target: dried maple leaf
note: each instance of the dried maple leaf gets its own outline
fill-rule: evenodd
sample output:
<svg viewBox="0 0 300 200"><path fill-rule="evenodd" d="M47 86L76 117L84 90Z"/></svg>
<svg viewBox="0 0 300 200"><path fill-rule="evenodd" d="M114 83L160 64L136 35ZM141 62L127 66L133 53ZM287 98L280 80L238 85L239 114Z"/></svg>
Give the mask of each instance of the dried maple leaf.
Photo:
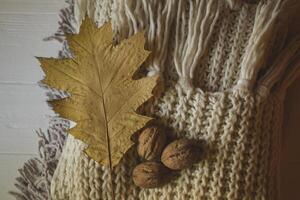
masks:
<svg viewBox="0 0 300 200"><path fill-rule="evenodd" d="M86 17L81 26L79 34L66 36L70 48L75 57L65 59L43 58L38 58L44 71L46 76L43 82L51 87L67 91L72 95L68 98L50 102L55 110L61 117L69 119L77 123L77 125L69 131L72 135L86 143L88 147L85 151L92 158L101 164L105 165L116 166L123 155L133 144L129 137L135 132L143 127L152 118L140 115L135 112L138 107L152 96L152 90L156 84L157 77L149 77L136 80L132 79L133 74L149 55L148 51L144 50L144 45L145 41L143 32L138 33L131 37L122 41L118 46L113 46L113 34L110 23L104 24L101 28L97 28L92 20Z"/></svg>

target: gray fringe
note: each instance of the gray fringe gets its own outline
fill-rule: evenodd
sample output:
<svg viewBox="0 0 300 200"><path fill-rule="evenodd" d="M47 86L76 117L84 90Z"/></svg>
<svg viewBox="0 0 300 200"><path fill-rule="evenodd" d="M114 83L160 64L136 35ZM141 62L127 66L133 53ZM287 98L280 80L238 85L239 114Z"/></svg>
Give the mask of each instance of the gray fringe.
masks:
<svg viewBox="0 0 300 200"><path fill-rule="evenodd" d="M74 0L65 0L65 1L69 6L66 8L61 9L60 12L59 17L60 15L59 27L57 31L53 35L46 38L44 38L44 41L54 40L58 40L60 42L64 42L65 40L65 34L68 33L75 33L76 31L75 27L72 24L73 21L75 21L74 14Z"/></svg>
<svg viewBox="0 0 300 200"><path fill-rule="evenodd" d="M50 186L51 180L57 165L59 159L62 152L63 148L66 138L66 131L69 127L69 121L58 118L53 118L50 123L50 126L46 133L41 130L37 131L36 132L39 137L39 145L38 143L39 151L39 157L32 158L26 162L22 168L18 170L20 174L16 179L15 187L20 191L16 192L8 192L12 195L18 200L50 200Z"/></svg>
<svg viewBox="0 0 300 200"><path fill-rule="evenodd" d="M18 170L20 175L15 179L16 181L15 186L18 191L10 191L9 194L13 195L18 200L51 200L50 189L51 180L58 163L58 161L61 155L67 135L67 130L70 125L69 121L56 117L50 120L50 124L46 133L41 130L36 131L39 138L38 147L39 156L32 158L25 162L22 168ZM74 0L66 0L68 7L60 10L60 18L58 31L51 36L44 39L44 41L57 40L63 44L63 48L58 53L59 57L72 57L64 37L65 33L74 33L76 29L72 26L74 18ZM49 100L65 98L69 96L67 92L56 90L40 83L40 86L46 88Z"/></svg>

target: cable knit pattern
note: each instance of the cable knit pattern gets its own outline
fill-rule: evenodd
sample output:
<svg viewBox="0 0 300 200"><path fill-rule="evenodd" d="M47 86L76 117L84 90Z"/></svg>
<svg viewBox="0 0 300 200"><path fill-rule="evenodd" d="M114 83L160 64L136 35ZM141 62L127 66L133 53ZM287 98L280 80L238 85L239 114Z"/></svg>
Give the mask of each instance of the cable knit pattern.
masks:
<svg viewBox="0 0 300 200"><path fill-rule="evenodd" d="M138 1L128 0L119 1L99 0L92 3L87 0L75 0L75 25L79 26L85 11L100 25L111 18L117 41L144 29L146 30L146 48L153 52L145 64L149 70L149 75L159 73L163 78L165 93L153 104L152 113L167 126L173 129L176 136L196 139L205 141L205 155L203 161L183 171L170 183L160 188L150 189L142 189L135 186L131 179L132 170L139 161L135 147L131 148L114 170L114 183L115 199L134 200L186 200L225 199L234 200L243 199L247 200L278 199L278 182L282 105L285 90L291 82L286 80L287 77L296 77L300 72L299 52L300 42L281 45L276 51L269 51L271 42L282 42L281 29L288 19L288 10L299 2L295 0L262 0L257 4L247 4L237 0L222 1L218 0L142 0ZM83 152L85 144L69 135L51 184L51 195L54 200L111 200L111 188L109 181L109 170L90 159ZM284 57L281 61L276 62L271 58Z"/></svg>

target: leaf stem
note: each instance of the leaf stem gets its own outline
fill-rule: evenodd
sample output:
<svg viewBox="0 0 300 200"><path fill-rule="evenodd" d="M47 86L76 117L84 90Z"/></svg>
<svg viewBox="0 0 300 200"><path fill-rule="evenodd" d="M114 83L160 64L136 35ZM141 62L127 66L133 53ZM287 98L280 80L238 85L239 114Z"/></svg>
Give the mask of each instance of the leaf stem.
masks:
<svg viewBox="0 0 300 200"><path fill-rule="evenodd" d="M115 200L114 188L113 179L113 171L111 155L110 141L109 134L108 125L107 114L106 109L105 102L103 94L102 82L100 74L99 69L97 68L99 82L102 96L102 103L104 114L105 121L106 133L106 137L107 147L109 163L110 179L111 190L112 200ZM98 65L97 58L94 56L96 55L94 52L93 57L95 62L97 67L98 67Z"/></svg>
<svg viewBox="0 0 300 200"><path fill-rule="evenodd" d="M113 177L113 169L112 164L111 155L110 140L108 132L109 132L108 129L107 118L106 114L106 110L104 101L104 97L102 102L103 104L103 106L105 119L106 129L106 137L108 153L109 163L110 177L110 181L112 193L112 200L115 200L114 190ZM102 86L101 89L102 91Z"/></svg>
<svg viewBox="0 0 300 200"><path fill-rule="evenodd" d="M108 122L106 114L106 110L105 105L104 96L102 96L102 103L104 114L105 123L106 133L106 140L108 156L109 168L110 176L110 180L111 192L112 200L115 200L115 193L113 179L113 169L111 160L110 143L108 131ZM102 95L103 93L102 85L101 81L100 74L97 75L99 75L99 79L101 91ZM99 74L99 71L98 72Z"/></svg>

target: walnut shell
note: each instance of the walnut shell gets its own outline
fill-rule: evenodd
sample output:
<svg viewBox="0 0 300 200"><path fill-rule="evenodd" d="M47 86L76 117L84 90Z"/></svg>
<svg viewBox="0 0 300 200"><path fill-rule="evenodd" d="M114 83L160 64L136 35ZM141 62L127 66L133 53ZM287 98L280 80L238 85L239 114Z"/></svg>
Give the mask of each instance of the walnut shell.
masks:
<svg viewBox="0 0 300 200"><path fill-rule="evenodd" d="M184 139L178 139L168 145L164 150L162 154L161 159L162 163L167 167L174 170L178 170L190 167L192 165L200 161L202 156L202 149L198 143L194 140Z"/></svg>
<svg viewBox="0 0 300 200"><path fill-rule="evenodd" d="M156 162L145 162L138 165L134 168L132 176L134 184L137 186L145 188L152 188L159 187L167 183L168 182L170 177L170 170L160 163Z"/></svg>
<svg viewBox="0 0 300 200"><path fill-rule="evenodd" d="M161 128L153 126L153 127L146 128L139 136L138 141L137 151L139 156L143 159L150 161L159 160L163 149L165 147L166 141L166 135L162 130Z"/></svg>

